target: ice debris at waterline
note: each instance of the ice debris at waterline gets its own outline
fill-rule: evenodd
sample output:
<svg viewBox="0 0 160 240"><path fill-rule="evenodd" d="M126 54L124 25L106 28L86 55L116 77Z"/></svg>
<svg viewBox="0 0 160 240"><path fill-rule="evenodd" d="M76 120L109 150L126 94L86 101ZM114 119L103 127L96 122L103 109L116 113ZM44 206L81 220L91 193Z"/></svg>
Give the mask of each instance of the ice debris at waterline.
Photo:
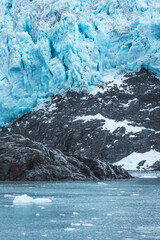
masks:
<svg viewBox="0 0 160 240"><path fill-rule="evenodd" d="M18 1L4 0L0 2L0 113L0 126L21 115L30 110L42 99L57 93L62 93L68 90L72 90L76 91L85 90L89 91L91 85L97 85L106 73L114 70L122 72L137 72L143 67L160 76L160 57L159 53L160 47L160 4L159 0L126 0L122 1L114 0L101 0L97 1L91 0L59 0L55 1L51 0Z"/></svg>
<svg viewBox="0 0 160 240"><path fill-rule="evenodd" d="M160 178L160 171L146 171L148 170L144 171L136 171L132 170L134 171L130 171L130 175L131 173L134 178L151 179L155 179Z"/></svg>
<svg viewBox="0 0 160 240"><path fill-rule="evenodd" d="M35 199L25 194L24 195L18 196L15 197L13 201L13 204L17 205L28 204L45 204L52 203L52 200L47 198L35 198Z"/></svg>

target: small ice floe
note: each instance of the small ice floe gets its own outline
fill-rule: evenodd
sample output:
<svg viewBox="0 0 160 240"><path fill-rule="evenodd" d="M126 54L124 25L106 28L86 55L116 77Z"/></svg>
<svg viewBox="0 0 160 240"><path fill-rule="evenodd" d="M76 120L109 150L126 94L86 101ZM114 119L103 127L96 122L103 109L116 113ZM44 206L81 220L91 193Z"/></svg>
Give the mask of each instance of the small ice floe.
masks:
<svg viewBox="0 0 160 240"><path fill-rule="evenodd" d="M75 228L66 228L63 230L68 231L75 231Z"/></svg>
<svg viewBox="0 0 160 240"><path fill-rule="evenodd" d="M4 194L4 198L10 198L15 197L13 195L9 194Z"/></svg>
<svg viewBox="0 0 160 240"><path fill-rule="evenodd" d="M79 222L80 223L71 223L71 226L79 226L83 225Z"/></svg>
<svg viewBox="0 0 160 240"><path fill-rule="evenodd" d="M66 215L62 213L58 215L60 215L60 216L64 217Z"/></svg>
<svg viewBox="0 0 160 240"><path fill-rule="evenodd" d="M94 225L90 223L83 223L80 219L80 222L76 223L71 223L71 226L81 226L90 227Z"/></svg>
<svg viewBox="0 0 160 240"><path fill-rule="evenodd" d="M55 220L50 220L51 224L52 223L58 222Z"/></svg>
<svg viewBox="0 0 160 240"><path fill-rule="evenodd" d="M43 237L47 237L47 234L42 234L41 236Z"/></svg>
<svg viewBox="0 0 160 240"><path fill-rule="evenodd" d="M82 226L90 227L94 225L90 223L82 223Z"/></svg>
<svg viewBox="0 0 160 240"><path fill-rule="evenodd" d="M21 234L22 236L26 236L26 232L22 232Z"/></svg>
<svg viewBox="0 0 160 240"><path fill-rule="evenodd" d="M45 207L41 206L38 207L43 210L45 209Z"/></svg>
<svg viewBox="0 0 160 240"><path fill-rule="evenodd" d="M112 214L111 213L107 213L107 216L112 216Z"/></svg>
<svg viewBox="0 0 160 240"><path fill-rule="evenodd" d="M9 208L9 207L13 208L15 206L13 205L4 205L5 208Z"/></svg>
<svg viewBox="0 0 160 240"><path fill-rule="evenodd" d="M39 214L38 212L36 215L37 217L41 215Z"/></svg>
<svg viewBox="0 0 160 240"><path fill-rule="evenodd" d="M93 217L92 220L97 220L99 218Z"/></svg>
<svg viewBox="0 0 160 240"><path fill-rule="evenodd" d="M130 196L138 196L140 195L135 193Z"/></svg>
<svg viewBox="0 0 160 240"><path fill-rule="evenodd" d="M80 213L76 212L73 212L73 215L78 215Z"/></svg>
<svg viewBox="0 0 160 240"><path fill-rule="evenodd" d="M98 185L109 185L107 183L101 182L97 182Z"/></svg>
<svg viewBox="0 0 160 240"><path fill-rule="evenodd" d="M37 198L33 199L33 198L25 194L24 195L18 196L15 197L13 201L13 204L17 205L28 204L47 204L52 202L50 199L46 198Z"/></svg>
<svg viewBox="0 0 160 240"><path fill-rule="evenodd" d="M125 193L125 191L120 191L120 193Z"/></svg>

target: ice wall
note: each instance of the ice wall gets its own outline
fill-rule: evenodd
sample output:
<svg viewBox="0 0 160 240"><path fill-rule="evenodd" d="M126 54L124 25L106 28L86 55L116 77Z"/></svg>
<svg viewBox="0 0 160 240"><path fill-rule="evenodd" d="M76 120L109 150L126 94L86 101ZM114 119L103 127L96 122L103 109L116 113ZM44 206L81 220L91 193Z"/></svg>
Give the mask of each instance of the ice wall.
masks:
<svg viewBox="0 0 160 240"><path fill-rule="evenodd" d="M65 0L0 0L0 127L12 119L20 116L34 107L42 99L57 93L63 93L68 90L77 91L89 91L91 85L96 85L101 81L102 77L105 73L114 69L120 72L137 71L143 67L160 76L160 0Z"/></svg>

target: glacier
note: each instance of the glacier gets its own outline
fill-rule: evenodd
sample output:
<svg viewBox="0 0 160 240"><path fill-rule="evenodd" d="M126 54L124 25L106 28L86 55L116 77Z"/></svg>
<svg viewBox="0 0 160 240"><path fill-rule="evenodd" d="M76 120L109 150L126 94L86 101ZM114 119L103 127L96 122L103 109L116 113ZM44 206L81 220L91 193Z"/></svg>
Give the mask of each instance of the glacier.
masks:
<svg viewBox="0 0 160 240"><path fill-rule="evenodd" d="M115 72L122 73L139 71L142 67L159 76L160 76L160 0L49 0L0 0L0 126L3 126L13 119L19 117L27 112L50 96L57 94L63 94L67 91L90 91L91 87L99 84L105 75Z"/></svg>

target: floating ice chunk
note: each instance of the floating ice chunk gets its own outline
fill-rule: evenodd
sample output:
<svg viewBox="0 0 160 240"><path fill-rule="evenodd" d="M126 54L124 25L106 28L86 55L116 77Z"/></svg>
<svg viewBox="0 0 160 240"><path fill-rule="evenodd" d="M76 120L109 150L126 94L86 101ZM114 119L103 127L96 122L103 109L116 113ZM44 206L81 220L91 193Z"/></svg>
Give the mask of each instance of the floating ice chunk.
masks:
<svg viewBox="0 0 160 240"><path fill-rule="evenodd" d="M94 224L89 223L83 223L82 226L90 227L95 225L92 225Z"/></svg>
<svg viewBox="0 0 160 240"><path fill-rule="evenodd" d="M97 220L99 218L93 217L92 220Z"/></svg>
<svg viewBox="0 0 160 240"><path fill-rule="evenodd" d="M42 234L42 237L47 237L47 234Z"/></svg>
<svg viewBox="0 0 160 240"><path fill-rule="evenodd" d="M135 194L137 193L130 195L132 196L139 196L139 194Z"/></svg>
<svg viewBox="0 0 160 240"><path fill-rule="evenodd" d="M55 223L57 221L55 220L50 220L51 223Z"/></svg>
<svg viewBox="0 0 160 240"><path fill-rule="evenodd" d="M13 195L9 194L4 194L4 198L10 198L15 197Z"/></svg>
<svg viewBox="0 0 160 240"><path fill-rule="evenodd" d="M22 232L21 234L22 236L26 236L26 232Z"/></svg>
<svg viewBox="0 0 160 240"><path fill-rule="evenodd" d="M111 213L107 213L107 216L112 216L112 214Z"/></svg>
<svg viewBox="0 0 160 240"><path fill-rule="evenodd" d="M41 206L38 207L43 210L45 209L45 207Z"/></svg>
<svg viewBox="0 0 160 240"><path fill-rule="evenodd" d="M76 212L73 212L73 215L78 215L80 213Z"/></svg>
<svg viewBox="0 0 160 240"><path fill-rule="evenodd" d="M83 224L79 223L71 223L71 226L81 226Z"/></svg>
<svg viewBox="0 0 160 240"><path fill-rule="evenodd" d="M94 225L90 223L83 223L80 219L80 222L78 223L71 223L71 226L82 226L89 227Z"/></svg>
<svg viewBox="0 0 160 240"><path fill-rule="evenodd" d="M15 197L13 201L13 204L17 205L26 204L45 204L53 202L49 199L47 198L38 198L34 199L31 197L25 194L24 195L18 196Z"/></svg>
<svg viewBox="0 0 160 240"><path fill-rule="evenodd" d="M74 231L76 229L74 228L66 228L63 230L68 231Z"/></svg>
<svg viewBox="0 0 160 240"><path fill-rule="evenodd" d="M109 185L107 183L101 182L97 182L98 185Z"/></svg>

